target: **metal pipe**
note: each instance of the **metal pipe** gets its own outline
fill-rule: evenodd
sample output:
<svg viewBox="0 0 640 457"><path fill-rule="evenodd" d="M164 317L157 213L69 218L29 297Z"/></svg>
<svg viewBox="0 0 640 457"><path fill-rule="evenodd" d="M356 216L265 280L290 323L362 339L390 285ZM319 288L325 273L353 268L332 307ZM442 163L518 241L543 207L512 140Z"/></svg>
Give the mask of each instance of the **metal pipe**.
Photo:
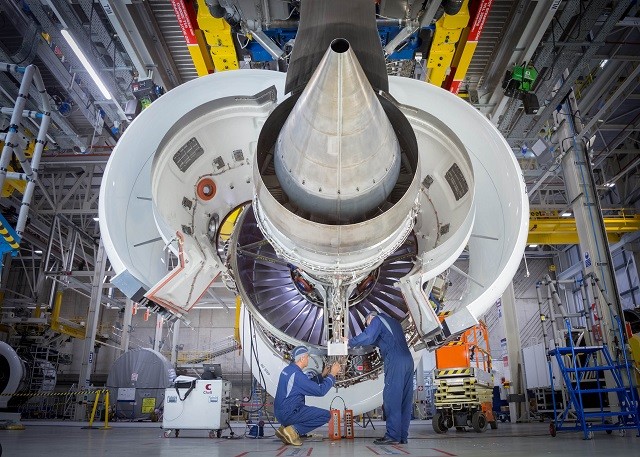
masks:
<svg viewBox="0 0 640 457"><path fill-rule="evenodd" d="M583 311L585 315L587 321L588 327L588 331L591 340L591 344L593 344L593 336L592 334L594 326L593 318L589 304L588 305L587 293L584 282L584 280L581 280L579 285L581 293L582 300L583 306Z"/></svg>
<svg viewBox="0 0 640 457"><path fill-rule="evenodd" d="M549 275L545 275L545 280L548 283L551 294L552 303L556 305L560 311L563 318L567 318L568 315L564 306L558 294L554 284Z"/></svg>
<svg viewBox="0 0 640 457"><path fill-rule="evenodd" d="M22 117L27 117L33 119L41 119L44 115L38 111L29 110L25 110L23 111L22 112ZM14 111L15 111L14 108L3 107L1 108L0 109L0 113L3 114L9 115L13 115Z"/></svg>
<svg viewBox="0 0 640 457"><path fill-rule="evenodd" d="M57 214L58 220L69 228L76 231L84 238L89 241L94 245L98 244L95 237L92 236L88 233L83 230L65 216L61 214Z"/></svg>
<svg viewBox="0 0 640 457"><path fill-rule="evenodd" d="M17 180L26 181L28 180L28 176L24 173L12 172L7 172L6 175L6 180Z"/></svg>
<svg viewBox="0 0 640 457"><path fill-rule="evenodd" d="M75 253L77 245L77 241L79 234L75 230L71 235L71 240L70 244L69 253L64 266L64 270L69 271L73 271L73 262L75 257Z"/></svg>
<svg viewBox="0 0 640 457"><path fill-rule="evenodd" d="M557 346L560 341L559 336L559 332L557 326L556 319L556 315L553 308L552 302L551 291L549 285L549 283L545 283L547 287L547 300L549 303L549 316L550 316L552 332L554 341L554 345Z"/></svg>
<svg viewBox="0 0 640 457"><path fill-rule="evenodd" d="M542 310L543 302L541 288L541 282L536 282L536 292L538 303L540 321L542 329L543 341L545 352L547 355L549 349L548 347L546 325L545 327L546 318Z"/></svg>
<svg viewBox="0 0 640 457"><path fill-rule="evenodd" d="M264 19L264 23L265 23L267 27L269 27L271 23L271 17L268 0L262 0L262 6Z"/></svg>
<svg viewBox="0 0 640 457"><path fill-rule="evenodd" d="M281 59L285 54L284 50L278 47L278 45L261 30L253 31L252 30L251 34L257 43L258 43L276 60Z"/></svg>
<svg viewBox="0 0 640 457"><path fill-rule="evenodd" d="M50 261L54 239L54 233L57 220L58 216L54 215L51 225L47 246L44 259L42 273L49 271Z"/></svg>
<svg viewBox="0 0 640 457"><path fill-rule="evenodd" d="M0 63L0 70L17 74L23 74L13 113L12 113L8 132L2 152L0 156L0 189L3 188L7 172L7 168L11 159L14 148L14 139L18 133L18 129L26 101L28 97L29 88L35 72L35 66L31 65L25 68L13 64L5 63Z"/></svg>
<svg viewBox="0 0 640 457"><path fill-rule="evenodd" d="M589 133L591 129L604 115L609 113L609 109L614 102L623 94L632 93L635 88L638 84L637 76L640 74L640 66L636 66L636 68L629 74L612 95L608 96L606 101L603 105L582 129L582 131L577 135L576 140L579 140Z"/></svg>
<svg viewBox="0 0 640 457"><path fill-rule="evenodd" d="M41 96L42 108L42 119L38 133L34 150L30 165L21 149L16 150L18 156L21 164L28 177L27 185L23 197L16 227L16 233L21 236L24 230L26 223L30 205L38 178L38 170L43 150L46 143L46 137L51 119L51 109L48 96L40 73L35 66L33 81L38 92Z"/></svg>
<svg viewBox="0 0 640 457"><path fill-rule="evenodd" d="M294 19L280 20L276 19L271 21L271 22L268 28L265 23L264 29L299 29L299 20ZM378 27L402 27L406 25L410 22L410 20L404 19L383 19L379 18L375 21Z"/></svg>
<svg viewBox="0 0 640 457"><path fill-rule="evenodd" d="M627 174L639 165L640 165L640 157L638 157L631 163L625 166L621 171L611 178L606 181L609 183L614 183Z"/></svg>
<svg viewBox="0 0 640 457"><path fill-rule="evenodd" d="M402 29L400 31L383 49L385 55L388 56L394 53L401 43L410 37L419 29L420 25L418 21L415 21L410 23Z"/></svg>

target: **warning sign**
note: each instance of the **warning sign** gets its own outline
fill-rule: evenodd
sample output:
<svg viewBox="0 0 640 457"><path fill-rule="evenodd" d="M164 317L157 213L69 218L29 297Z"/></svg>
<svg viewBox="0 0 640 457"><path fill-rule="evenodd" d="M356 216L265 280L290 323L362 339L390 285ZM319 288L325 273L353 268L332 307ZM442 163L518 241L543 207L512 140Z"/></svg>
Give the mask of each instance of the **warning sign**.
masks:
<svg viewBox="0 0 640 457"><path fill-rule="evenodd" d="M143 398L142 401L142 406L141 411L144 415L146 413L151 413L155 410L156 398L152 397L150 398Z"/></svg>

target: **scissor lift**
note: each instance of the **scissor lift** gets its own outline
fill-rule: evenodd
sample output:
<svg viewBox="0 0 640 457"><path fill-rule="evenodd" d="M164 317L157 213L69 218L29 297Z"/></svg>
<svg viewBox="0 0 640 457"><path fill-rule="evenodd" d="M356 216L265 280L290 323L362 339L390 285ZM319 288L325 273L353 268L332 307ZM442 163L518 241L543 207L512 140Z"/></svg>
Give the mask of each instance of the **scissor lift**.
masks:
<svg viewBox="0 0 640 457"><path fill-rule="evenodd" d="M434 372L435 396L435 405L436 411L432 420L433 427L436 433L445 433L450 428L455 427L460 431L470 426L478 433L485 431L488 422L492 429L497 429L497 423L492 410L493 376L491 372L491 359L489 349L487 326L482 322L468 330L456 341L451 342L436 350L436 368Z"/></svg>

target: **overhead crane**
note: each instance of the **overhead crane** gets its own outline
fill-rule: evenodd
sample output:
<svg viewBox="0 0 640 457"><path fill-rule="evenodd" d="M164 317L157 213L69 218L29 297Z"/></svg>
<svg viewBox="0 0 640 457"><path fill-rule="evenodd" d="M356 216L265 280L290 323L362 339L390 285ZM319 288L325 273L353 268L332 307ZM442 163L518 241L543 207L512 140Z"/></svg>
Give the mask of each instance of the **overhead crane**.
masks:
<svg viewBox="0 0 640 457"><path fill-rule="evenodd" d="M578 244L579 242L575 219L570 216L566 217L561 215L558 211L530 211L529 231L527 242L530 244L544 244L551 245ZM608 239L610 243L615 243L619 241L625 233L631 233L640 230L640 215L628 213L623 210L619 210L604 216L604 223Z"/></svg>

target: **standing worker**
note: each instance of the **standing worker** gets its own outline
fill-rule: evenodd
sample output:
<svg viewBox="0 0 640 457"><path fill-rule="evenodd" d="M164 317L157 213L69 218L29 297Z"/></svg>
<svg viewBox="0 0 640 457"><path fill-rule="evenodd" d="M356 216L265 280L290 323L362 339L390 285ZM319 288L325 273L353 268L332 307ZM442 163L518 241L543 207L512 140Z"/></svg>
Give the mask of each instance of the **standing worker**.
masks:
<svg viewBox="0 0 640 457"><path fill-rule="evenodd" d="M335 377L340 371L340 364L336 362L330 367L325 367L322 374L323 378L322 382L318 383L308 378L302 370L308 366L309 358L309 349L304 346L297 346L292 353L293 362L283 369L280 375L274 403L274 412L277 419L282 425L274 432L284 443L299 446L303 444L299 437L327 423L330 418L330 411L305 405L305 395L322 397L335 385Z"/></svg>
<svg viewBox="0 0 640 457"><path fill-rule="evenodd" d="M386 420L386 434L381 438L374 440L374 444L386 445L401 444L406 444L408 439L408 431L412 412L413 394L413 377L414 369L413 358L407 344L404 332L399 322L387 315L373 311L366 316L366 328L359 335L347 340L349 347L368 345L374 345L379 347L384 363L384 377L383 404Z"/></svg>

